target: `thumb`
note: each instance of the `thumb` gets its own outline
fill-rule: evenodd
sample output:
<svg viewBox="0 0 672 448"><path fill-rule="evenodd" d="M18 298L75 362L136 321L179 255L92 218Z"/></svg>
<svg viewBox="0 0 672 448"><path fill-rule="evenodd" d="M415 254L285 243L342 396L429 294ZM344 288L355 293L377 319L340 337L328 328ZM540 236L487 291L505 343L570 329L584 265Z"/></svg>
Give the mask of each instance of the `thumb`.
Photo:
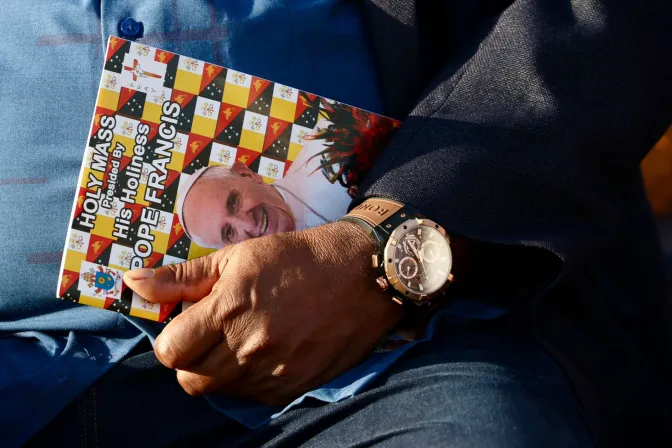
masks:
<svg viewBox="0 0 672 448"><path fill-rule="evenodd" d="M223 250L205 256L177 264L163 266L155 269L149 268L142 268L125 271L123 278L124 282L134 291L146 300L156 303L169 303L183 301L197 302L208 295L220 276L218 259L220 261Z"/></svg>

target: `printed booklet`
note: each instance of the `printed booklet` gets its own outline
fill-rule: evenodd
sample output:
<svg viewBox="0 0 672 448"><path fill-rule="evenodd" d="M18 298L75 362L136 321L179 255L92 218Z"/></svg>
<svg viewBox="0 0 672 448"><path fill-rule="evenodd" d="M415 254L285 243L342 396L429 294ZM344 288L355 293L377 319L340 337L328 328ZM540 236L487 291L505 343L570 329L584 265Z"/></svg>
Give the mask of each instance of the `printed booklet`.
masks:
<svg viewBox="0 0 672 448"><path fill-rule="evenodd" d="M235 70L110 36L93 118L77 187L56 294L61 299L166 323L190 304L154 304L143 300L122 282L124 270L178 263L208 254L225 245L278 232L298 230L332 221L344 215L361 179L401 122Z"/></svg>

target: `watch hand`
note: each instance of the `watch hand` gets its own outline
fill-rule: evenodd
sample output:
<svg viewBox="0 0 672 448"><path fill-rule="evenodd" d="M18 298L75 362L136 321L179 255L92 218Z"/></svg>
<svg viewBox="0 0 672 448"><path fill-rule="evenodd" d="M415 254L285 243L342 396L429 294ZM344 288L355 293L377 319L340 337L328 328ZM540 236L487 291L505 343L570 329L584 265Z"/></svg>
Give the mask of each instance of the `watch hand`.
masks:
<svg viewBox="0 0 672 448"><path fill-rule="evenodd" d="M411 248L413 252L416 257L416 258L420 259L421 258L419 252L414 243L415 242L409 241L409 245Z"/></svg>
<svg viewBox="0 0 672 448"><path fill-rule="evenodd" d="M414 242L413 243L409 242L409 244L411 248L423 269L423 271L425 270L423 257L422 256L420 252L422 252L422 247L420 251L416 248Z"/></svg>

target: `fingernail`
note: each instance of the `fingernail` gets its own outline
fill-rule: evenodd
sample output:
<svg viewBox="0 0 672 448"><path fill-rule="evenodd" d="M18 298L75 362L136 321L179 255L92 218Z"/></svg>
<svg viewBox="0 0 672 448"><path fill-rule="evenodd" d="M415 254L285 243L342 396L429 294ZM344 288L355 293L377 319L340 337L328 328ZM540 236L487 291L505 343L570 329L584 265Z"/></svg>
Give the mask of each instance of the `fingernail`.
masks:
<svg viewBox="0 0 672 448"><path fill-rule="evenodd" d="M143 280L151 278L154 276L155 270L152 268L138 268L140 269L129 270L124 273L124 277L133 280Z"/></svg>

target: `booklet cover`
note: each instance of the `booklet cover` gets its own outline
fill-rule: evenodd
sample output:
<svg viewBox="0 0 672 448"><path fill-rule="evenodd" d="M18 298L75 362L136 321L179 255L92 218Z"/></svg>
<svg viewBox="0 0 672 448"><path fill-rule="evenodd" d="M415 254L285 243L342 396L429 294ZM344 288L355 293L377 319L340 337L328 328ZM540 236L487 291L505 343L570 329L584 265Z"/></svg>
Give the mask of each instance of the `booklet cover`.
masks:
<svg viewBox="0 0 672 448"><path fill-rule="evenodd" d="M208 254L225 245L278 232L298 230L332 221L343 216L363 177L398 126L398 121L248 74L115 37L110 37L93 117L74 200L57 289L60 299L166 323L190 304L152 304L125 286L121 277L126 269L174 264Z"/></svg>

